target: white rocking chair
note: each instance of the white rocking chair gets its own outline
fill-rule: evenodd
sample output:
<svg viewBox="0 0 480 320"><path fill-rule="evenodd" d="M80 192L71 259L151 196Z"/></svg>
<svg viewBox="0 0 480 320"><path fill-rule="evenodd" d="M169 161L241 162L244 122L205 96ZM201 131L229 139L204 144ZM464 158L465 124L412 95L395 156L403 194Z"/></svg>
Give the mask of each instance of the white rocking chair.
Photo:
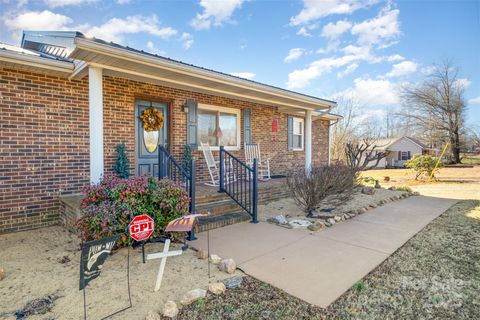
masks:
<svg viewBox="0 0 480 320"><path fill-rule="evenodd" d="M269 158L262 160L261 155L260 148L259 144L245 144L244 148L245 150L245 159L248 166L253 166L253 159L257 159L258 178L261 180L267 180L271 179L269 162Z"/></svg>
<svg viewBox="0 0 480 320"><path fill-rule="evenodd" d="M215 159L213 155L212 150L208 143L204 143L200 142L200 146L202 150L207 166L211 180L211 182L206 182L205 185L219 187L220 176L219 165L220 161ZM225 175L225 183L229 183L235 181L235 176L230 177L229 175Z"/></svg>

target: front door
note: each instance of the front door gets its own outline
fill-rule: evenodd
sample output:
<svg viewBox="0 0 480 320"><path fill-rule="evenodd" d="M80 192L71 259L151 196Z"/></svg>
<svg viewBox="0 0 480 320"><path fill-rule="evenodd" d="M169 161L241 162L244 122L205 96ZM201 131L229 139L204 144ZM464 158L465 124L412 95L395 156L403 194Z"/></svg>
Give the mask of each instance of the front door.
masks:
<svg viewBox="0 0 480 320"><path fill-rule="evenodd" d="M158 174L158 144L167 145L167 140L168 125L167 118L167 104L147 101L137 100L135 104L136 144L136 174L138 175L145 174L157 176ZM141 121L140 117L145 110L154 106L159 112L163 113L164 119L163 127L159 131L148 132L144 130L142 121Z"/></svg>

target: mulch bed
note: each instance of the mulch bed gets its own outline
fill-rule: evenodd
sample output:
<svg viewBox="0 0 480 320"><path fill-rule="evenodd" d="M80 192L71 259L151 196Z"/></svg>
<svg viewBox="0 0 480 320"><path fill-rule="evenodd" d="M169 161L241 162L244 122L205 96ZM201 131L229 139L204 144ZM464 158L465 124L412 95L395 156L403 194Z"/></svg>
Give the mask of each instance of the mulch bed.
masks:
<svg viewBox="0 0 480 320"><path fill-rule="evenodd" d="M478 319L480 312L480 220L464 215L480 205L480 201L468 200L459 202L414 237L377 268L356 284L327 309L323 309L313 306L278 289L246 275L241 288L228 290L224 295L216 296L208 294L206 298L181 309L177 319L409 319ZM311 286L315 285L314 278Z"/></svg>

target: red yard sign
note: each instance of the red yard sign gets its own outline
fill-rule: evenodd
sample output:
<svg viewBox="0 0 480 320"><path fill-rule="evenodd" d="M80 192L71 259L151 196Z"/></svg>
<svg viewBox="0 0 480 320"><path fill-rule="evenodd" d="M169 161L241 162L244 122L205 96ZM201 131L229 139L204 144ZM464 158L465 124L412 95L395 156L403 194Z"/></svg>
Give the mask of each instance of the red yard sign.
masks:
<svg viewBox="0 0 480 320"><path fill-rule="evenodd" d="M147 215L141 215L133 218L129 226L129 232L131 237L137 241L140 241L148 239L154 231L154 220Z"/></svg>

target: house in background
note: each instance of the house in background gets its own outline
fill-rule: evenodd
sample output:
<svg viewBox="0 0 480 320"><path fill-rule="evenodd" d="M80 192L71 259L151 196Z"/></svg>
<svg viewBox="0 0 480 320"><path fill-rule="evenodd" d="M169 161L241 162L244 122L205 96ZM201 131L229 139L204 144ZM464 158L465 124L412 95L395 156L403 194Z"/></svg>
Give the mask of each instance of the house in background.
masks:
<svg viewBox="0 0 480 320"><path fill-rule="evenodd" d="M404 167L407 160L411 159L415 155L430 154L437 157L437 150L429 148L416 139L405 136L400 137L388 138L376 140L373 145L378 146L374 149L377 151L388 151L388 157L381 159L379 163L376 167L379 168L385 168Z"/></svg>
<svg viewBox="0 0 480 320"><path fill-rule="evenodd" d="M270 158L271 175L281 175L294 168L308 168L313 165L326 164L329 160L329 134L330 122L339 118L329 113L335 102L236 77L97 39L88 38L78 32L40 32L30 31L23 34L21 46L0 45L0 168L1 172L0 233L29 229L58 223L62 196L78 194L85 185L98 182L102 175L112 173L116 155L115 146L125 142L127 155L132 165L132 174L157 174L159 167L158 145L163 145L174 158L180 159L185 145L191 145L197 162L196 181L208 180L208 171L198 142L209 143L218 160L220 145L240 159L244 157L244 143L255 143L261 145L262 157ZM163 115L163 126L156 132L146 132L139 117L146 111L154 108Z"/></svg>

